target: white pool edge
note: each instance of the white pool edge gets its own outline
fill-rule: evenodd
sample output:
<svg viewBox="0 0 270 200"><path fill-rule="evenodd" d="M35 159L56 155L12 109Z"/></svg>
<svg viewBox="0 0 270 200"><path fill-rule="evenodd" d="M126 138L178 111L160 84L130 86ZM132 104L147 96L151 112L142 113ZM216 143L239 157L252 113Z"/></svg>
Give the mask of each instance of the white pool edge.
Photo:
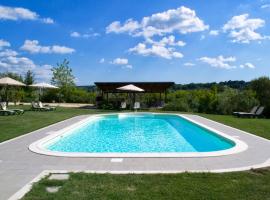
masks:
<svg viewBox="0 0 270 200"><path fill-rule="evenodd" d="M207 157L222 156L234 154L242 152L248 149L248 145L244 142L206 125L198 122L187 117L181 114L165 113L158 113L142 112L136 114L144 114L163 115L174 115L179 116L195 124L219 135L222 137L232 141L235 143L235 146L229 149L219 151L207 152L192 152L170 153L99 153L67 152L58 152L50 151L44 148L43 144L55 139L71 129L75 129L79 127L90 120L100 116L112 115L119 114L135 114L137 113L132 112L124 113L119 113L97 114L88 117L61 130L53 134L47 136L29 145L29 150L35 153L52 156L69 157L89 157L112 158L116 157L119 158L167 158L165 157L171 158L176 157L174 158L197 157Z"/></svg>

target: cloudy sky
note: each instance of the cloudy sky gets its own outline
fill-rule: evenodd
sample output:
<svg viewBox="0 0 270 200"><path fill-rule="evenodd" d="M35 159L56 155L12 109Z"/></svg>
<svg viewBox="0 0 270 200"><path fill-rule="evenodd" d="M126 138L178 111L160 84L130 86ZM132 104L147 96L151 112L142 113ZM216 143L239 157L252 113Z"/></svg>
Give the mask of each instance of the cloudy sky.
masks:
<svg viewBox="0 0 270 200"><path fill-rule="evenodd" d="M0 72L10 71L24 74L29 69L35 72L36 76L39 80L50 81L51 67L67 58L70 62L79 85L91 84L96 81L174 81L178 83L205 82L233 80L249 80L263 75L270 76L270 0L236 0L232 1L224 0L207 0L203 1L193 0L182 1L178 0L87 0L82 1L74 0L48 0L44 1L28 0L0 0Z"/></svg>

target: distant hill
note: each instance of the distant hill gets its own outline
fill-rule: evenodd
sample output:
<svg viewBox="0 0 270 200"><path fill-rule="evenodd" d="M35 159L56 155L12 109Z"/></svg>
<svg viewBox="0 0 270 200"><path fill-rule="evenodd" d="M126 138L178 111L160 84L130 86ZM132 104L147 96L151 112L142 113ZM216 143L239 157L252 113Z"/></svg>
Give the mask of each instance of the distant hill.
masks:
<svg viewBox="0 0 270 200"><path fill-rule="evenodd" d="M207 83L199 83L181 84L175 84L172 89L175 90L187 90L204 89L209 89L213 87L214 85L218 87L222 87L226 86L235 89L243 89L247 87L250 83L251 82L239 81L224 81L226 82L222 82L216 83L217 82Z"/></svg>
<svg viewBox="0 0 270 200"><path fill-rule="evenodd" d="M215 83L217 82L206 83L199 83L181 84L175 84L172 88L172 90L188 90L205 89L209 89L213 87L213 86L222 87L226 86L235 89L244 89L249 86L250 82L240 81L225 81L223 82ZM89 86L77 86L78 88L83 89L89 92L93 92L96 91L97 87L95 85L91 85Z"/></svg>
<svg viewBox="0 0 270 200"><path fill-rule="evenodd" d="M85 90L89 92L93 92L96 91L97 87L95 85L91 85L89 86L77 86L77 88Z"/></svg>

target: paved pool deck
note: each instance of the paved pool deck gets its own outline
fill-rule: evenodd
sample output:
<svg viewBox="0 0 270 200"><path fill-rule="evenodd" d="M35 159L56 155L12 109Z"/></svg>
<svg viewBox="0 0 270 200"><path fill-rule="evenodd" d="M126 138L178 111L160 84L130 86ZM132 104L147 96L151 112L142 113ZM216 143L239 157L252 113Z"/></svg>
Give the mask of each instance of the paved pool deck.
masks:
<svg viewBox="0 0 270 200"><path fill-rule="evenodd" d="M183 116L200 123L243 141L248 145L248 149L240 153L216 157L180 158L125 158L121 159L103 158L83 158L61 157L47 156L31 152L27 147L32 143L54 132L64 128L90 116L88 115L78 116L55 124L14 139L0 143L0 200L5 200L9 198L41 173L44 171L53 171L64 172L81 171L102 173L106 172L117 173L175 173L187 171L194 172L223 172L247 170L253 168L257 168L270 166L270 140L265 139L245 132L204 118L196 115L190 115L186 114Z"/></svg>

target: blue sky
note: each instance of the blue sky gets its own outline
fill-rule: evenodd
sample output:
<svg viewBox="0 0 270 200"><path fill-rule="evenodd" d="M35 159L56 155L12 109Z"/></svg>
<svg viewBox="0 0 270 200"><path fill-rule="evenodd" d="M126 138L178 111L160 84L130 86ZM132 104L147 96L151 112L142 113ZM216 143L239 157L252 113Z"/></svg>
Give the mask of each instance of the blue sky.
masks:
<svg viewBox="0 0 270 200"><path fill-rule="evenodd" d="M70 61L78 85L89 85L96 81L173 81L177 83L206 82L232 80L250 80L257 77L270 74L269 54L270 48L270 0L237 0L233 1L223 0L207 0L203 1L191 0L184 1L176 0L140 0L101 0L97 1L91 0L56 0L39 1L33 0L0 0L0 72L9 71L25 74L28 69L34 71L38 80L49 81L51 74L50 70L52 66L66 58Z"/></svg>

